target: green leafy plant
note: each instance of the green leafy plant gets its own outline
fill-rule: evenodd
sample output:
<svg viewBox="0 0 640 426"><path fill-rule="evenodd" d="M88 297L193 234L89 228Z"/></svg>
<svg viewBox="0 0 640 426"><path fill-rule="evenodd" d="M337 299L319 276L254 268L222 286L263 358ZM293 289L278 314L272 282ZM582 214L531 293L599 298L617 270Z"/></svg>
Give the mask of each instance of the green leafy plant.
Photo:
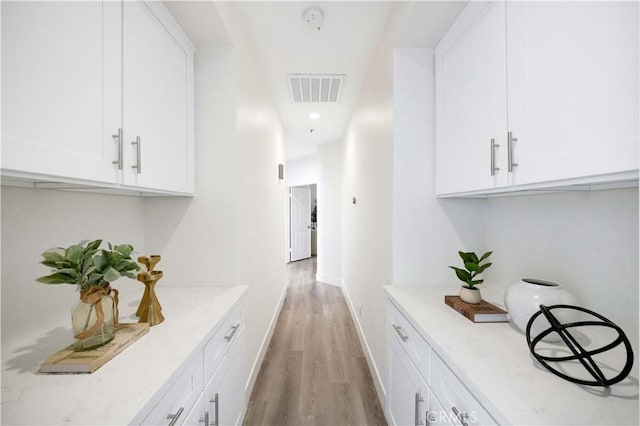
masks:
<svg viewBox="0 0 640 426"><path fill-rule="evenodd" d="M113 246L108 242L108 249L100 249L103 240L96 240L92 241L82 241L66 248L58 247L49 249L42 253L43 260L39 263L52 268L52 274L37 278L38 282L46 284L76 284L80 291L85 291L93 287L107 287L109 283L118 279L123 276L134 279L136 278L135 272L145 267L134 260L130 256L134 249L131 245L125 244Z"/></svg>
<svg viewBox="0 0 640 426"><path fill-rule="evenodd" d="M464 269L453 266L448 266L455 271L457 278L466 283L466 287L473 289L477 285L481 284L485 281L481 279L476 279L476 277L492 265L492 263L488 263L480 264L484 261L487 260L492 253L491 251L484 253L480 258L473 252L466 252L458 251L464 265Z"/></svg>

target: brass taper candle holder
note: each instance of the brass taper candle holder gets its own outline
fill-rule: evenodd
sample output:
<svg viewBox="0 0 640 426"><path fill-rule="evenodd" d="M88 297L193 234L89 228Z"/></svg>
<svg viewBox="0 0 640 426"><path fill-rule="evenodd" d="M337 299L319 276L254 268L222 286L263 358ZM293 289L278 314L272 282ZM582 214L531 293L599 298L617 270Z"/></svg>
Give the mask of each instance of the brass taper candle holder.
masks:
<svg viewBox="0 0 640 426"><path fill-rule="evenodd" d="M139 318L139 323L149 323L150 327L156 325L164 321L164 317L162 314L162 308L155 293L155 285L163 276L163 271L154 271L153 269L157 263L161 260L161 256L156 255L150 256L142 256L138 258L138 262L142 263L147 267L147 272L139 273L136 279L144 284L145 288L142 299L136 313Z"/></svg>

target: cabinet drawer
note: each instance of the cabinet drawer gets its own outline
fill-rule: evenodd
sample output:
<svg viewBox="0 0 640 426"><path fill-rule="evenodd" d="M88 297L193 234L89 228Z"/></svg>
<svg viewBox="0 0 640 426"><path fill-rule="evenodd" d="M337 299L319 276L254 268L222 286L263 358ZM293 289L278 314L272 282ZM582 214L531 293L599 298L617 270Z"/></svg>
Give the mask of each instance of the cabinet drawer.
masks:
<svg viewBox="0 0 640 426"><path fill-rule="evenodd" d="M205 345L204 350L204 382L207 383L212 377L219 365L230 344L239 336L243 322L243 313L241 307L239 306L234 309L224 321L222 325Z"/></svg>
<svg viewBox="0 0 640 426"><path fill-rule="evenodd" d="M179 417L175 424L182 424L203 389L203 370L201 353L197 351L182 368L177 380L171 385L164 395L141 424L146 425L168 425L171 421L171 416L175 415L179 413Z"/></svg>
<svg viewBox="0 0 640 426"><path fill-rule="evenodd" d="M432 354L430 374L431 380L430 384L432 391L445 412L447 413L447 417L457 425L463 424L474 425L493 425L498 424L467 389L463 384L444 363L437 354ZM464 423L460 420L463 419Z"/></svg>
<svg viewBox="0 0 640 426"><path fill-rule="evenodd" d="M430 347L418 332L409 322L399 310L389 301L387 309L387 322L391 332L414 364L419 372L427 383L429 382L429 369Z"/></svg>

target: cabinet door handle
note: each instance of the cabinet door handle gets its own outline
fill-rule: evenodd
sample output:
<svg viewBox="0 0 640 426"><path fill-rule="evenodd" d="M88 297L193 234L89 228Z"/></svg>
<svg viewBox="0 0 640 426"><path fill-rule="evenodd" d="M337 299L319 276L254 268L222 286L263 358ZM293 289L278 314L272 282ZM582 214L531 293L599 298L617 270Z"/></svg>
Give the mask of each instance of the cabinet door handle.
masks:
<svg viewBox="0 0 640 426"><path fill-rule="evenodd" d="M214 404L214 421L210 423L209 422L209 426L218 426L219 420L219 412L218 408L219 404L219 395L220 394L216 393L213 399L209 400L211 401L209 402Z"/></svg>
<svg viewBox="0 0 640 426"><path fill-rule="evenodd" d="M209 426L209 411L205 411L204 418L200 418L199 421L199 423L204 423L205 426Z"/></svg>
<svg viewBox="0 0 640 426"><path fill-rule="evenodd" d="M512 172L513 171L513 167L517 167L518 165L519 164L513 162L513 142L517 142L518 140L517 138L513 137L512 132L508 130L508 147L507 145L508 153L508 172Z"/></svg>
<svg viewBox="0 0 640 426"><path fill-rule="evenodd" d="M117 134L111 135L117 144L117 159L111 162L118 166L118 170L122 170L123 166L123 132L122 128L118 128Z"/></svg>
<svg viewBox="0 0 640 426"><path fill-rule="evenodd" d="M230 342L233 338L235 334L240 327L240 325L239 323L233 326L232 326L230 334L224 337L224 339L228 342Z"/></svg>
<svg viewBox="0 0 640 426"><path fill-rule="evenodd" d="M415 426L424 426L424 421L423 423L420 419L420 402L424 402L424 398L421 397L419 392L416 392L415 395Z"/></svg>
<svg viewBox="0 0 640 426"><path fill-rule="evenodd" d="M131 142L131 144L136 146L136 164L132 166L132 169L136 169L136 174L141 174L142 169L141 166L141 140L140 136L136 136L136 140Z"/></svg>
<svg viewBox="0 0 640 426"><path fill-rule="evenodd" d="M409 336L408 336L403 333L402 332L402 327L394 324L392 324L392 326L396 331L399 336L403 342L407 342L409 340Z"/></svg>
<svg viewBox="0 0 640 426"><path fill-rule="evenodd" d="M176 413L167 415L167 419L171 420L168 426L174 426L176 423L178 419L183 412L184 411L184 407L180 407Z"/></svg>
<svg viewBox="0 0 640 426"><path fill-rule="evenodd" d="M468 415L464 412L460 412L454 405L451 409L456 416L460 421L463 426L468 426L468 423L465 421L468 419Z"/></svg>
<svg viewBox="0 0 640 426"><path fill-rule="evenodd" d="M500 170L500 168L495 166L495 148L501 147L499 146L501 145L495 143L495 139L491 137L490 142L490 172L491 176L495 176L495 172Z"/></svg>

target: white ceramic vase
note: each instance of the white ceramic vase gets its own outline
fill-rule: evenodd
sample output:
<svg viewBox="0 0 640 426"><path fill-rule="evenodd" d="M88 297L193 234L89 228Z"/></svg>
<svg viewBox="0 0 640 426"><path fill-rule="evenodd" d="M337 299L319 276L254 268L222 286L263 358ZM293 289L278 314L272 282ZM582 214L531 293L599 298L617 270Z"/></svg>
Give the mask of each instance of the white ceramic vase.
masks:
<svg viewBox="0 0 640 426"><path fill-rule="evenodd" d="M481 301L481 293L479 289L475 288L470 288L462 286L460 290L460 296L461 300L467 303L472 304L479 304Z"/></svg>
<svg viewBox="0 0 640 426"><path fill-rule="evenodd" d="M525 278L507 288L505 292L504 301L509 314L510 321L514 324L524 333L531 317L540 310L539 305L551 306L560 304L575 305L577 301L575 297L556 283L535 279ZM577 321L577 312L572 310L566 310L556 309L553 313L561 323ZM532 325L531 334L532 338L551 326L544 316L540 315ZM557 333L551 333L542 340L548 342L556 342L562 339Z"/></svg>

